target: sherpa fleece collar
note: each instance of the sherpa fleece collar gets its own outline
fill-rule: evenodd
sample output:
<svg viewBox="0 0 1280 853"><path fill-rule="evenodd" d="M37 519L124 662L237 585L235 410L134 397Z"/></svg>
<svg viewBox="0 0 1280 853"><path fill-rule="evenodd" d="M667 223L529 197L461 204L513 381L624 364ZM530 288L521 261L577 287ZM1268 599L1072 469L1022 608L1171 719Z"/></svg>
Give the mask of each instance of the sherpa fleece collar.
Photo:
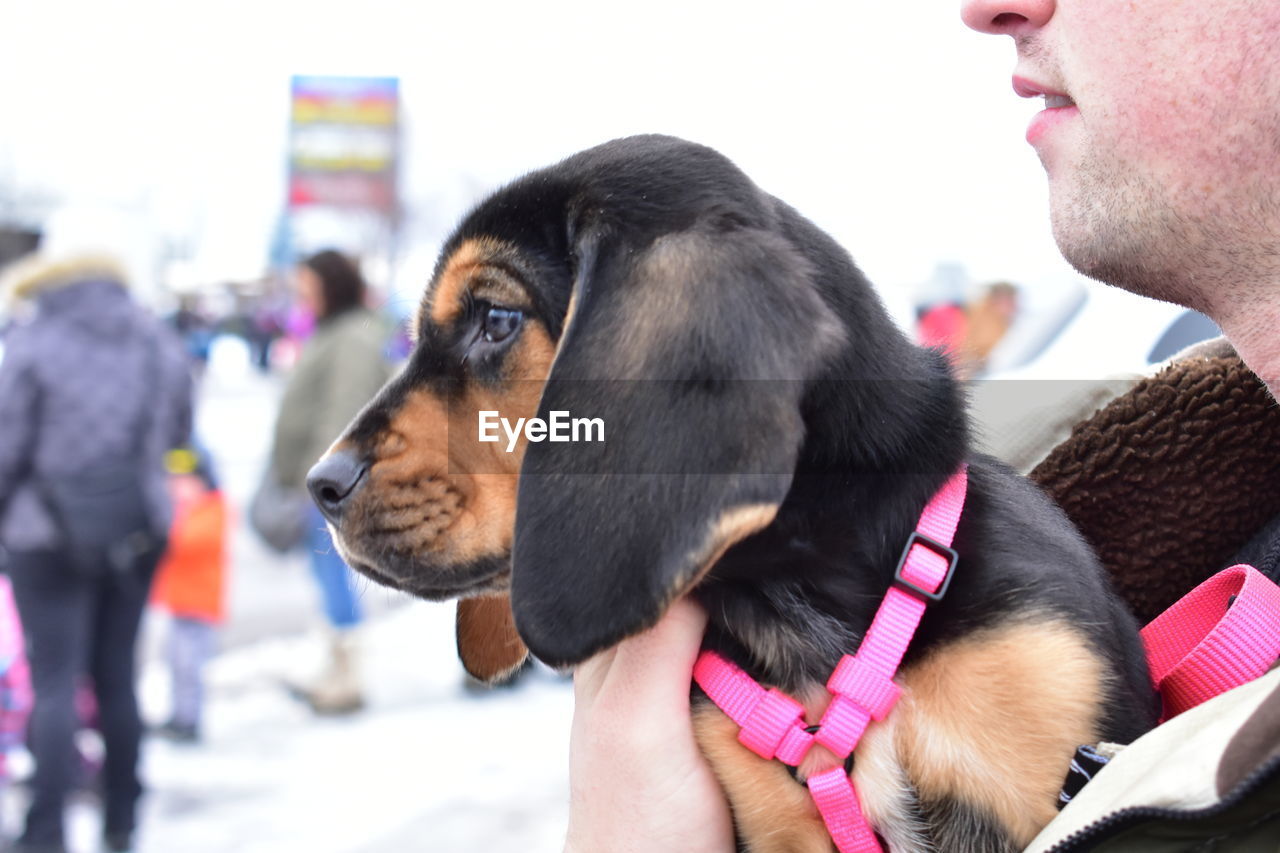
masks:
<svg viewBox="0 0 1280 853"><path fill-rule="evenodd" d="M1233 352L1219 346L1175 361L1157 375L1144 380L1079 425L1030 475L1056 500L1097 552L1117 589L1143 624L1150 620L1199 583L1229 564L1251 537L1280 512L1280 409L1263 384Z"/></svg>

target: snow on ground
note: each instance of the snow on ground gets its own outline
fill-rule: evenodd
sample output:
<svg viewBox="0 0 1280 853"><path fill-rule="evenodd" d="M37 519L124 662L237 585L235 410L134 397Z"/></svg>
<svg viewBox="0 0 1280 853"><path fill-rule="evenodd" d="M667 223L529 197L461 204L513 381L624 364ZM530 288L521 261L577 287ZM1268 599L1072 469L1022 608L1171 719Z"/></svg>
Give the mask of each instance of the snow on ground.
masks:
<svg viewBox="0 0 1280 853"><path fill-rule="evenodd" d="M241 853L389 853L402 851L556 851L562 846L567 815L568 728L573 708L570 684L547 670L535 670L519 686L476 696L462 689L460 668L453 656L453 606L409 603L367 624L363 640L370 706L364 713L350 718L317 719L282 688L282 678L316 665L322 645L315 637L269 640L223 655L210 669L211 698L206 743L190 748L152 740L147 746L144 769L154 793L147 805L140 851L237 851ZM153 672L144 698L158 704L162 676Z"/></svg>
<svg viewBox="0 0 1280 853"><path fill-rule="evenodd" d="M570 682L545 669L534 669L514 688L475 694L463 690L461 669L453 657L453 606L406 602L365 625L362 636L369 704L365 711L346 718L318 718L288 694L283 682L319 665L324 639L317 633L270 639L221 654L210 666L208 714L203 743L187 746L150 737L144 744L143 775L150 791L143 804L138 853L409 853L413 851L471 851L525 853L561 850L567 818L567 763L572 697ZM73 801L69 823L71 853L95 852L99 824L93 799L81 795ZM147 665L141 692L144 714L155 723L167 713L167 673L157 661ZM5 824L16 829L24 794L20 786L5 794Z"/></svg>
<svg viewBox="0 0 1280 853"><path fill-rule="evenodd" d="M149 791L143 807L137 853L412 853L416 851L520 853L561 850L567 818L568 731L572 712L571 684L547 670L533 670L517 687L476 696L465 691L455 653L453 605L417 602L361 579L358 587L369 618L361 629L368 709L348 719L319 719L287 694L286 679L301 681L320 668L325 647L317 593L303 554L274 555L241 525L233 533L228 623L220 630L222 651L209 666L206 736L199 746L180 746L153 738L144 743L143 772ZM216 359L202 385L198 421L234 506L244 508L264 464L281 383L279 377L258 375L233 359ZM163 618L149 614L140 646L144 663L140 694L145 719L156 725L168 716L168 680L162 663ZM83 794L72 801L68 824L71 853L96 853L99 823L93 798ZM20 826L26 793L19 784L0 797L0 833L11 836ZM23 773L22 756L15 756L14 772Z"/></svg>

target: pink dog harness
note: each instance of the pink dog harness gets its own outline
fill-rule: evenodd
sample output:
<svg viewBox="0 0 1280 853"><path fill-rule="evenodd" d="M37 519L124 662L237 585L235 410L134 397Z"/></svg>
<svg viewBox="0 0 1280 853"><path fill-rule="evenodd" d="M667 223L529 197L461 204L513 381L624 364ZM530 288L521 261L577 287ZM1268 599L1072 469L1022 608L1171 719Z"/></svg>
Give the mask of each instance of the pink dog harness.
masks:
<svg viewBox="0 0 1280 853"><path fill-rule="evenodd" d="M702 652L694 667L693 678L717 706L742 728L737 739L759 756L797 767L816 742L844 762L807 777L807 786L839 853L882 853L882 847L863 814L858 795L849 776L851 755L871 720L884 720L902 692L893 679L928 605L945 596L958 559L951 545L967 492L967 467L962 466L929 501L904 549L894 579L855 655L844 655L826 684L832 698L818 726L806 725L803 705L775 688L766 689L738 667L711 650ZM1141 633L1153 678L1165 704L1162 722L1212 697L1260 676L1280 657L1280 587L1249 565L1236 565L1210 578L1150 623Z"/></svg>
<svg viewBox="0 0 1280 853"><path fill-rule="evenodd" d="M845 762L809 776L806 784L839 853L878 853L882 848L865 818L845 765L871 720L884 720L902 692L892 680L928 605L941 599L949 586L958 558L950 547L963 508L967 487L967 467L962 466L929 501L905 546L894 579L855 655L844 655L826 684L832 698L818 726L806 726L803 706L776 688L767 690L738 667L711 650L702 652L695 665L693 678L719 708L742 728L737 739L765 760L775 758L792 767L798 766L816 742Z"/></svg>
<svg viewBox="0 0 1280 853"><path fill-rule="evenodd" d="M1280 587L1252 566L1240 564L1224 570L1206 580L1147 625L1141 632L1151 673L1164 703L1161 723L1217 695L1263 675L1280 656Z"/></svg>

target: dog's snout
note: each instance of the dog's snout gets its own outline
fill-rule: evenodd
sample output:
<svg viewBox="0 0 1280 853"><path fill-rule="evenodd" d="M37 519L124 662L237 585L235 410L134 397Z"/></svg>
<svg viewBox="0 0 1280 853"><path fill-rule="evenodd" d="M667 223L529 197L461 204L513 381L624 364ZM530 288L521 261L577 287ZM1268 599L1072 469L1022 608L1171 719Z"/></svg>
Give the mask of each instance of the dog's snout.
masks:
<svg viewBox="0 0 1280 853"><path fill-rule="evenodd" d="M307 487L315 503L328 520L335 523L340 519L346 502L357 490L363 481L367 466L364 461L350 451L340 450L326 456L310 469L306 481Z"/></svg>

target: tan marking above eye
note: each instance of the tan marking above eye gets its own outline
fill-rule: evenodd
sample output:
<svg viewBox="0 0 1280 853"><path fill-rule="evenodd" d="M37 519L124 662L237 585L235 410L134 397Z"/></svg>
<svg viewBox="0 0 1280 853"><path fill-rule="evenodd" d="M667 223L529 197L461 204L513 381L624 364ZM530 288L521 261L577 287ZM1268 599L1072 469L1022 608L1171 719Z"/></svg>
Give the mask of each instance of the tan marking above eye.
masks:
<svg viewBox="0 0 1280 853"><path fill-rule="evenodd" d="M463 243L451 256L427 294L430 318L437 326L445 326L452 322L461 312L465 290L469 280L469 274L477 268L488 255L486 241L470 240Z"/></svg>
<svg viewBox="0 0 1280 853"><path fill-rule="evenodd" d="M464 242L449 258L427 295L430 319L436 326L446 326L456 321L462 310L469 289L473 298L487 300L508 308L527 309L531 304L528 294L517 280L494 262L506 258L514 258L517 254L515 249L493 238L475 238Z"/></svg>
<svg viewBox="0 0 1280 853"><path fill-rule="evenodd" d="M527 311L531 306L528 294L504 272L497 275L487 275L476 284L472 291L473 297L504 308Z"/></svg>

